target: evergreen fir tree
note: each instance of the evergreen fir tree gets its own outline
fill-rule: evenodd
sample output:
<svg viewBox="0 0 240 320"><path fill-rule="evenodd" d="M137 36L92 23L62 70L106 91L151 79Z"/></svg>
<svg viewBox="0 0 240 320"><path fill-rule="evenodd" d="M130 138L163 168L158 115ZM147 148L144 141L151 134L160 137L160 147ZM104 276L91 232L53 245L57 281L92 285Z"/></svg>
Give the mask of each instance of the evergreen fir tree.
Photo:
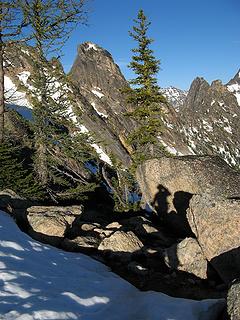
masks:
<svg viewBox="0 0 240 320"><path fill-rule="evenodd" d="M5 102L4 93L4 74L7 67L6 60L4 66L4 58L6 43L16 44L19 40L21 33L22 29L27 26L22 8L25 3L25 0L5 0L0 2L0 143L3 143L5 134L4 129Z"/></svg>
<svg viewBox="0 0 240 320"><path fill-rule="evenodd" d="M54 1L33 0L28 2L25 8L25 14L28 25L30 44L34 47L35 57L35 63L29 79L33 88L31 95L32 95L33 117L34 144L35 148L34 165L37 176L41 184L48 192L52 199L56 201L62 198L77 198L82 193L92 190L95 185L90 174L86 170L85 164L89 159L93 159L95 154L89 146L90 138L85 135L74 132L74 125L71 119L71 113L77 104L74 100L72 90L68 84L68 80L56 58L49 61L47 59L60 50L74 26L80 22L84 23L86 19L86 14L84 10L85 0L61 1Z"/></svg>
<svg viewBox="0 0 240 320"><path fill-rule="evenodd" d="M71 113L74 108L78 109L72 93L69 87L67 78L62 69L60 64L52 61L48 62L42 55L41 61L38 60L31 75L31 83L35 89L33 93L32 103L33 107L33 117L35 153L34 160L35 169L43 187L47 190L49 194L54 200L70 198L83 198L83 193L91 191L96 186L91 175L87 171L85 165L87 161L92 160L96 157L95 151L90 147L91 139L88 135L76 131L76 126L71 119Z"/></svg>
<svg viewBox="0 0 240 320"><path fill-rule="evenodd" d="M126 90L127 96L127 100L132 106L132 111L127 114L135 119L139 123L137 127L129 137L129 141L132 145L135 151L135 160L140 161L146 157L146 153L151 151L153 146L159 143L158 137L161 133L162 129L162 122L161 118L162 108L162 103L166 103L166 99L160 94L160 89L157 83L156 76L160 68L159 67L160 61L155 58L152 51L149 47L153 40L147 36L147 32L150 25L142 9L138 14L137 20L134 20L135 24L130 35L138 44L137 48L132 49L134 54L130 63L129 66L136 74L136 78L128 82L132 86Z"/></svg>
<svg viewBox="0 0 240 320"><path fill-rule="evenodd" d="M37 182L31 169L26 167L27 165L24 166L20 156L20 149L11 145L10 143L2 143L0 146L0 161L1 165L0 176L0 190L5 189L10 189L14 191L21 196L28 198L35 199L44 199L46 196L46 194L38 182Z"/></svg>

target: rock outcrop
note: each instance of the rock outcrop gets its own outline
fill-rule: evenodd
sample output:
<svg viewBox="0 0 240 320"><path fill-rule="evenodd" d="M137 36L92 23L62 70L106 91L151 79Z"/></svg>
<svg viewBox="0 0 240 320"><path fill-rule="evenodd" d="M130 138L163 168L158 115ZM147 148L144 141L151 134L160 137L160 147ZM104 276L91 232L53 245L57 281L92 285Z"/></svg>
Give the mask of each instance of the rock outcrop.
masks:
<svg viewBox="0 0 240 320"><path fill-rule="evenodd" d="M101 252L102 251L113 253L120 253L124 256L125 254L132 253L139 251L143 246L142 242L138 239L138 237L131 231L127 232L119 231L114 232L111 236L104 239L100 244L98 248Z"/></svg>
<svg viewBox="0 0 240 320"><path fill-rule="evenodd" d="M239 105L240 105L240 69L239 69L235 76L228 82L226 86L227 86L227 89L234 94Z"/></svg>
<svg viewBox="0 0 240 320"><path fill-rule="evenodd" d="M200 155L207 154L218 155L234 167L239 168L239 121L240 113L239 109L240 99L240 78L239 73L224 86L220 81L215 81L210 85L202 78L195 78L185 99L186 92L173 88L162 89L170 104L163 106L163 117L164 129L160 140L169 152L174 155L189 155L193 154ZM125 116L129 108L121 89L128 85L118 66L114 62L110 53L97 45L87 41L78 47L78 54L70 72L71 83L68 83L68 91L63 94L70 95L69 101L75 101L76 106L72 113L77 129L83 132L89 132L97 137L96 150L104 161L110 162L109 156L113 155L127 167L130 163L132 150L127 141L127 136L136 125L133 120ZM19 46L18 50L7 47L7 62L5 85L12 83L12 88L7 87L6 91L10 93L14 90L17 94L18 103L14 95L14 103L9 100L9 104L17 104L19 113L24 108L22 114L27 114L26 110L31 107L30 101L34 90L31 79L34 59L38 58L32 47ZM175 108L176 103L182 105L179 110ZM78 118L81 113L81 120ZM27 118L31 118L28 113ZM12 132L16 135L16 130Z"/></svg>
<svg viewBox="0 0 240 320"><path fill-rule="evenodd" d="M69 114L75 125L75 131L85 133L89 132L95 138L96 142L91 145L103 161L110 163L110 156L113 155L126 166L129 164L130 160L129 154L125 147L125 132L127 124L130 120L122 121L126 118L122 113L126 112L126 107L121 104L118 100L122 96L115 87L112 87L107 99L107 94L105 91L106 99L109 104L109 118L106 117L102 108L106 105L103 98L103 94L97 88L91 87L87 93L85 85L81 86L73 80L67 84L61 83L65 75L62 67L59 62L53 61L49 65L48 76L52 78L53 87L52 91L56 90L58 96L60 91L66 101L65 105L68 106ZM10 47L6 49L6 55L8 58L8 67L5 74L5 85L7 104L10 108L16 109L20 113L28 120L32 120L31 102L36 92L34 85L34 72L33 74L34 62L38 58L33 48L18 45L16 53L16 48ZM113 60L106 57L111 56L103 49L98 48L104 59L111 61L108 65L112 63L111 67L115 66L115 71L118 75L111 85L121 87L127 84L118 67L114 64ZM16 130L10 122L9 126L11 136L16 135ZM97 57L93 56L89 65L93 64L98 65ZM79 64L73 70L81 72L84 64ZM100 78L102 70L99 69L92 72L92 77L98 77L94 72L99 72ZM110 78L109 70L105 70L110 79L114 79L112 74ZM87 66L88 64L87 59L91 57L91 49L90 56L85 55ZM116 97L111 98L112 93L116 91ZM59 68L54 67L56 62ZM102 64L103 69L107 64ZM105 79L105 84L110 80ZM116 105L116 110L111 109ZM128 126L132 128L132 124ZM89 80L91 75L89 73Z"/></svg>
<svg viewBox="0 0 240 320"><path fill-rule="evenodd" d="M225 291L218 292L215 288L209 285L202 275L204 264L201 260L198 249L194 243L192 246L185 246L191 249L189 254L193 255L188 264L185 258L188 257L188 252L184 252L184 248L179 245L179 261L181 261L182 269L167 263L164 260L164 250L168 251L168 256L172 257L173 251L177 248L172 245L179 242L179 238L169 237L168 231L154 224L145 217L135 215L133 216L127 213L123 215L113 217L108 215L102 216L95 223L91 211L88 215L88 209L84 209L82 206L60 207L50 207L36 206L28 208L28 220L29 226L26 232L36 239L42 242L47 243L67 251L80 252L90 255L96 259L106 264L116 272L139 288L147 288L147 290L156 290L179 297L200 299L207 298L218 298L224 296ZM173 246L168 250L169 246Z"/></svg>
<svg viewBox="0 0 240 320"><path fill-rule="evenodd" d="M220 197L213 197L207 194L205 195L194 195L191 200L189 208L187 211L187 217L192 230L194 233L200 245L204 255L217 271L222 279L227 283L240 275L240 236L239 232L240 228L240 198L234 199L228 199Z"/></svg>
<svg viewBox="0 0 240 320"><path fill-rule="evenodd" d="M14 219L18 225L22 230L26 230L27 228L28 221L27 220L27 208L37 204L36 201L32 201L28 199L21 197L12 190L8 189L6 189L0 191L0 210L2 210L9 213Z"/></svg>
<svg viewBox="0 0 240 320"><path fill-rule="evenodd" d="M90 236L86 235L87 236L79 236L73 239L71 239L65 238L61 243L61 248L62 248L67 251L76 252L91 253L92 251L96 251L100 243L100 239L98 237L94 236Z"/></svg>
<svg viewBox="0 0 240 320"><path fill-rule="evenodd" d="M81 215L83 208L82 206L61 207L49 206L35 206L27 209L27 217L30 228L29 229L29 234L37 240L48 243L54 245L59 245L63 239L65 235L77 218Z"/></svg>
<svg viewBox="0 0 240 320"><path fill-rule="evenodd" d="M143 195L143 201L149 204L159 216L159 218L169 224L180 236L187 236L192 233L186 218L186 211L189 205L189 201L193 194L202 194L207 193L213 196L235 197L240 194L240 174L235 171L226 164L223 160L218 157L208 156L185 156L183 157L163 157L159 159L152 159L145 162L137 168L137 179Z"/></svg>
<svg viewBox="0 0 240 320"><path fill-rule="evenodd" d="M219 81L214 81L210 86L203 78L197 78L192 84L187 97L184 108L181 111L179 115L182 118L183 124L182 130L186 138L186 141L190 148L196 154L218 154L231 165L235 166L239 166L239 123L240 111L238 102L235 95L224 85Z"/></svg>
<svg viewBox="0 0 240 320"><path fill-rule="evenodd" d="M162 137L170 153L177 155L185 155L189 154L202 155L206 154L217 155L224 159L227 163L233 167L240 168L239 140L240 94L240 73L238 72L234 78L225 86L219 80L213 81L211 85L206 82L203 78L196 78L192 84L182 107L175 117L170 113L166 119L166 132Z"/></svg>
<svg viewBox="0 0 240 320"><path fill-rule="evenodd" d="M166 249L164 253L164 258L165 262L168 266L170 268L187 272L193 274L202 279L207 279L207 261L203 254L202 250L198 243L196 239L190 238L186 238L179 243L172 246Z"/></svg>
<svg viewBox="0 0 240 320"><path fill-rule="evenodd" d="M228 314L230 318L230 320L239 320L240 318L240 279L236 279L231 285L227 296L227 304Z"/></svg>
<svg viewBox="0 0 240 320"><path fill-rule="evenodd" d="M125 116L127 108L126 98L122 92L128 85L117 64L115 64L111 55L108 51L90 42L82 43L78 48L78 53L70 72L70 76L73 82L76 87L90 104L83 107L83 117L84 125L98 137L100 136L105 143L105 150L112 152L125 164L130 162L128 146L126 142L126 137L132 129L134 124L130 118Z"/></svg>
<svg viewBox="0 0 240 320"><path fill-rule="evenodd" d="M174 108L178 113L179 111L184 104L186 97L188 92L184 90L179 89L171 86L166 88L161 88L160 92L165 96L167 100Z"/></svg>

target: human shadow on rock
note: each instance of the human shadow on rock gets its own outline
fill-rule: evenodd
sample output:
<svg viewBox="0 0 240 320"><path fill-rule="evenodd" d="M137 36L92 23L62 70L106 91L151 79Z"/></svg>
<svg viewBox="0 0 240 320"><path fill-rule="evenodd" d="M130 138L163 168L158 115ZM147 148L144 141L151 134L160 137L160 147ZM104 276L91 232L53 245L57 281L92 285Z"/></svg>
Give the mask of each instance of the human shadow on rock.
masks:
<svg viewBox="0 0 240 320"><path fill-rule="evenodd" d="M161 183L158 187L158 191L155 196L151 204L156 210L158 216L154 218L155 222L163 225L167 228L173 231L178 237L195 236L192 232L186 216L187 210L189 206L190 199L192 198L193 194L183 191L178 191L174 193L173 199L171 199L172 193L164 186Z"/></svg>
<svg viewBox="0 0 240 320"><path fill-rule="evenodd" d="M227 284L228 284L234 279L239 277L240 273L240 247L238 247L223 253L213 258L210 262L213 267L217 272L222 280Z"/></svg>

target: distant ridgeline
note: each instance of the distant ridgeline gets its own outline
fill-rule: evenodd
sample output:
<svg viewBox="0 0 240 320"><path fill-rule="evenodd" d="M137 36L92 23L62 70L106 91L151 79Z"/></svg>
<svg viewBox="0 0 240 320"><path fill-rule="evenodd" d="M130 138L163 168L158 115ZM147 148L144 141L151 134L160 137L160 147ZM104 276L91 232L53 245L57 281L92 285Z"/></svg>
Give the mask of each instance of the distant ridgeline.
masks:
<svg viewBox="0 0 240 320"><path fill-rule="evenodd" d="M218 155L226 161L229 165L238 169L240 165L239 135L240 99L240 72L225 85L219 81L215 81L210 85L202 78L196 78L187 92L172 87L161 90L169 102L164 111L163 120L165 128L160 139L168 152L173 155L198 155L209 154ZM128 85L118 66L114 62L110 53L97 45L89 42L81 44L78 48L77 56L68 77L71 81L64 90L64 94L69 95L68 103L69 113L77 131L84 133L91 133L96 139L92 145L101 160L111 165L114 158L126 167L130 166L131 156L131 149L125 139L137 123L125 116L128 107L120 90ZM32 119L31 110L31 100L36 91L33 85L32 72L36 55L32 48L22 46L17 49L8 49L5 62L5 88L8 107L15 109L27 119ZM59 88L59 92L54 94L56 99L61 92L61 86L57 80L53 85L55 89ZM57 60L52 60L52 73L57 65L63 74L62 68Z"/></svg>

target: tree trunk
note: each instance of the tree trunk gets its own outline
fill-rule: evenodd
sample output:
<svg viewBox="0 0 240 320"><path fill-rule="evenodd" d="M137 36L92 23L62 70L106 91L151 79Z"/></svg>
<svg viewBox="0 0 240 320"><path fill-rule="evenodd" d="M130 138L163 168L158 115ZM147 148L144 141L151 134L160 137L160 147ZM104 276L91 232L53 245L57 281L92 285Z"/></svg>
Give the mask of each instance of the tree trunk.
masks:
<svg viewBox="0 0 240 320"><path fill-rule="evenodd" d="M38 178L40 182L43 187L47 187L48 183L48 169L46 153L47 153L46 147L44 144L44 143L38 141L35 145L36 150L35 169L38 175Z"/></svg>
<svg viewBox="0 0 240 320"><path fill-rule="evenodd" d="M5 111L4 94L4 77L3 60L3 55L4 49L3 45L2 36L0 32L0 143L3 143L4 139L4 115Z"/></svg>

